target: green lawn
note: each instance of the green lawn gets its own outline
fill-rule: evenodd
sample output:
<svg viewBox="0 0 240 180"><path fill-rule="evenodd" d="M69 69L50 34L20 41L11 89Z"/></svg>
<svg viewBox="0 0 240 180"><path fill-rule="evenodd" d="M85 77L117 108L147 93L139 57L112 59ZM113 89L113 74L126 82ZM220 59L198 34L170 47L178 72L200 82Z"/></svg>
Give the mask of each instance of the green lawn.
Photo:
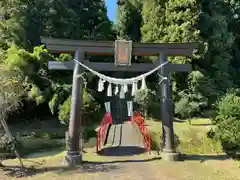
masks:
<svg viewBox="0 0 240 180"><path fill-rule="evenodd" d="M207 132L212 128L211 121L208 119L201 118L192 119L191 124L189 124L188 121L182 122L174 122L174 130L175 134L178 138L178 144L177 149L181 152L189 154L205 154L218 153L222 153L222 148L220 143L216 142L211 139L207 138ZM149 126L152 142L153 149L157 147L161 149L161 145L159 146L161 143L162 131L162 127L161 122L151 119L146 121Z"/></svg>

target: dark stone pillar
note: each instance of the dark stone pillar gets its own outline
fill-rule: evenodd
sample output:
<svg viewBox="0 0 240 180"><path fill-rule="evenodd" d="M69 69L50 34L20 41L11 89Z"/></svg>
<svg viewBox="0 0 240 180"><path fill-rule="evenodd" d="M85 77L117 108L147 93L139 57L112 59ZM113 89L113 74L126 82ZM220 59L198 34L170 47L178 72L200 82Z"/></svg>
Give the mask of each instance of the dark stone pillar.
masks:
<svg viewBox="0 0 240 180"><path fill-rule="evenodd" d="M178 153L176 153L174 142L174 135L173 122L172 113L173 115L172 108L172 92L170 79L163 79L160 85L160 103L161 115L163 136L163 152L162 154L164 159L171 161L177 160L178 158ZM159 72L161 76L165 77L169 77L169 73L168 69L166 65L161 68ZM164 54L160 54L160 64L162 64L168 61L168 57Z"/></svg>
<svg viewBox="0 0 240 180"><path fill-rule="evenodd" d="M70 118L68 132L66 133L67 147L67 154L65 158L65 162L70 166L73 166L78 165L82 163L82 145L80 139L80 132L82 117L82 112L81 114L83 102L82 94L83 92L83 85L79 78L75 77L79 74L83 73L83 69L82 68L79 64L75 62L75 65L73 73L72 90L72 100L71 105ZM84 53L79 50L77 50L75 55L75 59L81 62L85 61L84 60Z"/></svg>

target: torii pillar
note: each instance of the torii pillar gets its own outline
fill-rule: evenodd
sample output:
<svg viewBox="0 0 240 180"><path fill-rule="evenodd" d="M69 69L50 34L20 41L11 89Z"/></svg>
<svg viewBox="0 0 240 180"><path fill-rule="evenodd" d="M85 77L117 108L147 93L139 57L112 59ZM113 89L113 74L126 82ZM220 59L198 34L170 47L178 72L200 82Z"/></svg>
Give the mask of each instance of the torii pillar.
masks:
<svg viewBox="0 0 240 180"><path fill-rule="evenodd" d="M161 154L163 159L170 161L175 161L179 160L179 156L180 154L176 151L174 139L175 139L173 124L173 115L172 104L173 106L172 97L172 88L170 78L171 69L166 65L167 66L160 68L159 72L162 77L167 77L167 79L162 79L162 81L160 85L160 112L162 122L163 150L162 154ZM159 63L162 64L167 62L168 61L168 57L165 53L161 53L159 57ZM190 68L185 71L189 71L192 69ZM174 70L177 71L177 69Z"/></svg>
<svg viewBox="0 0 240 180"><path fill-rule="evenodd" d="M79 78L76 76L84 72L83 68L76 62L74 61L73 60L74 64L73 74L72 87L72 91L70 117L68 129L68 132L66 132L66 143L67 153L65 157L65 163L69 165L70 166L74 166L78 165L82 163L82 132L80 132L82 129L82 119L83 97L83 83L81 83ZM74 57L77 61L82 62L84 61L84 52L81 52L78 48L75 53L75 57Z"/></svg>

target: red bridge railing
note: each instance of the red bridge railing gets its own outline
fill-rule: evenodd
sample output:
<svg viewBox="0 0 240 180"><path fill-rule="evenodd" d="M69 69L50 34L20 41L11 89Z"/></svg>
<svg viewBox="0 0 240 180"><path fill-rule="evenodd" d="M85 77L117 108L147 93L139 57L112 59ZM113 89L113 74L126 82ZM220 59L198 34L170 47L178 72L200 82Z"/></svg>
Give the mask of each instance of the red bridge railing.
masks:
<svg viewBox="0 0 240 180"><path fill-rule="evenodd" d="M109 125L112 124L112 118L111 113L107 112L104 116L102 121L100 125L96 130L96 152L98 152L103 144L104 144L105 140L106 140L107 132Z"/></svg>
<svg viewBox="0 0 240 180"><path fill-rule="evenodd" d="M146 125L143 118L138 112L134 112L132 118L129 120L133 123L137 124L138 127L140 131L144 138L144 140L146 151L150 153L151 149L151 143L149 130L148 125Z"/></svg>

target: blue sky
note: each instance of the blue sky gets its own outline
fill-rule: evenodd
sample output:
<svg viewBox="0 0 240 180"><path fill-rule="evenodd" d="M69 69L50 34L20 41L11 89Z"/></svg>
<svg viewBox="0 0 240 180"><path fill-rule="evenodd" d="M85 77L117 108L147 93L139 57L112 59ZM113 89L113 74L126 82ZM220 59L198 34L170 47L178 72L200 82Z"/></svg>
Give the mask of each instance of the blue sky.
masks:
<svg viewBox="0 0 240 180"><path fill-rule="evenodd" d="M107 13L110 20L114 21L115 20L116 10L116 1L118 0L105 0L107 8Z"/></svg>

